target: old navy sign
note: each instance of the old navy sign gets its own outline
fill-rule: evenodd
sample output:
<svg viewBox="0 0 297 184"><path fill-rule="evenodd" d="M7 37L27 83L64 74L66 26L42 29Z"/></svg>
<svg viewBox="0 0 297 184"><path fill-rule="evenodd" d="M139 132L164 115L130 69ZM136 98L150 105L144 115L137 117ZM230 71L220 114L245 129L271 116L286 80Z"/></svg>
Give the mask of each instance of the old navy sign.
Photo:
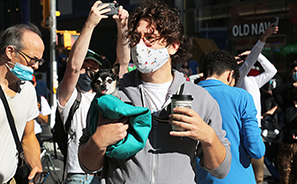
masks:
<svg viewBox="0 0 297 184"><path fill-rule="evenodd" d="M234 37L248 36L251 35L260 35L264 33L270 23L271 22L261 22L259 23L246 24L240 25L234 25L232 29L232 33Z"/></svg>

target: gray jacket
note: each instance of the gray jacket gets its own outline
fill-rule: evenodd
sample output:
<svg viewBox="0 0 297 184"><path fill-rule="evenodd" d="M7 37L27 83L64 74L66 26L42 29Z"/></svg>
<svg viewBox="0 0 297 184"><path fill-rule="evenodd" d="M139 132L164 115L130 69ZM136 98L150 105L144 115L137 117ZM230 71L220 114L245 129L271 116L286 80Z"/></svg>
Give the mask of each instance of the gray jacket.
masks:
<svg viewBox="0 0 297 184"><path fill-rule="evenodd" d="M152 129L144 149L139 152L134 156L127 159L122 160L106 157L105 165L103 171L101 183L103 184L107 183L120 184L124 183L133 184L144 184L148 183L161 184L186 184L195 183L195 172L196 156L202 158L204 153L198 141L185 137L174 137L169 135L171 128L171 124L153 120ZM224 145L227 151L226 157L223 163L217 168L213 170L207 170L213 175L219 178L225 177L229 170L231 162L230 143L225 136L225 131L221 130L222 122L218 104L209 94L208 92L199 86L186 81L181 72L174 71L174 79L172 84L169 89L167 97L167 103L172 95L176 93L182 84L185 83L183 94L191 94L194 99L192 107L201 117L207 123L214 129L218 137ZM135 70L123 76L120 82L121 85L119 95L124 102L131 102L136 106L150 107L149 103L144 93L139 71ZM158 117L166 118L170 113L170 108L165 107Z"/></svg>

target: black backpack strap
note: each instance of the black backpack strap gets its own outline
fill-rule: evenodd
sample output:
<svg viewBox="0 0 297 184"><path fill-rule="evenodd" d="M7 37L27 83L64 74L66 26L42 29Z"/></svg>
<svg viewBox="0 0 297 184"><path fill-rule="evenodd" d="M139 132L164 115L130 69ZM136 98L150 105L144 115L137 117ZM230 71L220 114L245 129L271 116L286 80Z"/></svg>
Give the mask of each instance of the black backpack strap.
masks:
<svg viewBox="0 0 297 184"><path fill-rule="evenodd" d="M70 109L68 117L65 124L65 132L68 133L69 131L69 127L70 129L71 122L73 118L73 116L76 111L79 107L81 100L81 93L78 89L78 92L77 97Z"/></svg>
<svg viewBox="0 0 297 184"><path fill-rule="evenodd" d="M78 89L78 93L76 99L70 109L68 117L65 124L65 132L68 134L72 119L73 119L73 116L76 111L79 107L81 101L81 97L82 95L80 91ZM64 157L63 174L62 178L64 181L65 177L65 174L67 158L68 149L67 147ZM67 143L68 145L68 140Z"/></svg>
<svg viewBox="0 0 297 184"><path fill-rule="evenodd" d="M3 90L1 84L0 86L0 96L1 98L6 111L7 117L14 139L17 149L19 155L22 160L24 160L24 152L18 135L17 132L15 125L15 122L9 107L9 105L6 98Z"/></svg>

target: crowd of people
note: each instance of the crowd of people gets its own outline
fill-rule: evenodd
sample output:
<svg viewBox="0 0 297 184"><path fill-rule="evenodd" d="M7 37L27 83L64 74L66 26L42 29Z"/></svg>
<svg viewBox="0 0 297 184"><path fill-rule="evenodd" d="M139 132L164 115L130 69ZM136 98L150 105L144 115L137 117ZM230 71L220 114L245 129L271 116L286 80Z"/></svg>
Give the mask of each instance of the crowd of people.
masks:
<svg viewBox="0 0 297 184"><path fill-rule="evenodd" d="M177 12L160 0L143 0L130 16L127 10L120 6L117 14L112 16L116 23L118 32L115 64L119 64L119 88L116 96L127 105L149 109L152 118L149 117L150 131L142 148L135 154L119 158L111 155L112 148L121 146L119 142L126 142L142 134L143 130L135 125L134 116L109 118L105 116L107 112L98 109L98 119L93 126L90 121L89 108L96 98L101 98L93 89L91 85L92 81L88 73L110 68L111 64L103 53L98 54L89 48L93 32L97 25L108 17L105 13L109 12L108 5L98 1L93 4L79 36L72 48L68 58L59 50L59 68L63 68L57 92L57 110L65 125L72 107L79 95L80 103L73 116L68 133L68 142L65 162L66 172L65 183L88 183L92 184L119 183L199 183L203 184L212 183L263 183L265 145L264 141L266 126L261 127L261 123L267 118L272 118L276 135L281 131L284 136L277 155L277 165L280 176L279 182L291 184L296 183L297 165L297 123L297 62L292 63L288 80L282 84L277 77L277 69L261 52L267 40L273 34L277 34L278 28L274 23L270 24L252 49L235 56L224 50L211 52L203 58L203 68L199 68L198 62L193 59L191 52L191 40L186 37L182 23ZM48 123L48 117L52 112L48 104L48 93L40 75L34 77L33 73L44 61L42 57L45 47L37 26L20 24L12 26L5 30L0 39L0 89L4 96L0 102L0 134L3 148L0 152L0 183L12 184L17 183L14 176L20 162L21 155L31 171L26 178L27 183L43 170L40 159L40 139L41 125ZM191 109L183 107L171 108L171 97L176 94L191 96L192 102ZM18 154L17 143L14 137L10 125L9 113L4 106L4 99L7 99L23 151ZM198 85L186 78L196 75L200 77ZM255 74L251 72L256 62L262 69ZM279 113L283 118L284 128L278 127ZM131 58L136 69L132 71L127 70ZM122 149L119 154L125 155L128 150ZM172 125L180 129L172 129Z"/></svg>

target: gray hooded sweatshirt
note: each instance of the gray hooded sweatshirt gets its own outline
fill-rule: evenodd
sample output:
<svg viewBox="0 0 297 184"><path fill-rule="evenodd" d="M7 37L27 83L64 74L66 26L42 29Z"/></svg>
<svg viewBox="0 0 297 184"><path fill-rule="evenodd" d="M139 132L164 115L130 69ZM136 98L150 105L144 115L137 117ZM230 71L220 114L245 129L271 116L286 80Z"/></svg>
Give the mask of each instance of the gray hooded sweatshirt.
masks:
<svg viewBox="0 0 297 184"><path fill-rule="evenodd" d="M198 141L185 137L175 137L168 134L171 130L171 125L167 122L157 121L154 117L152 123L152 128L145 146L142 150L133 156L127 159L118 159L106 157L102 173L101 184L120 184L124 183L131 184L188 184L195 183L195 167L197 155L201 160L200 165L209 172L216 177L221 178L225 177L229 171L231 162L230 143L225 136L225 131L222 130L222 123L221 116L218 104L209 94L206 90L197 85L186 81L182 73L173 70L174 78L172 83L169 88L166 100L168 104L172 95L176 94L182 84L185 83L183 93L181 94L192 95L194 99L192 105L192 109L196 111L206 123L210 125L215 131L218 137L226 149L227 153L225 159L221 165L215 169L209 170L203 166L203 152L202 147ZM135 70L124 75L120 82L120 90L118 94L124 102L131 102L136 106L140 106L150 108L149 102L144 93L139 71ZM167 118L171 111L170 107L166 106L159 115L158 119ZM81 140L81 144L85 143L91 135L87 131L87 127Z"/></svg>

